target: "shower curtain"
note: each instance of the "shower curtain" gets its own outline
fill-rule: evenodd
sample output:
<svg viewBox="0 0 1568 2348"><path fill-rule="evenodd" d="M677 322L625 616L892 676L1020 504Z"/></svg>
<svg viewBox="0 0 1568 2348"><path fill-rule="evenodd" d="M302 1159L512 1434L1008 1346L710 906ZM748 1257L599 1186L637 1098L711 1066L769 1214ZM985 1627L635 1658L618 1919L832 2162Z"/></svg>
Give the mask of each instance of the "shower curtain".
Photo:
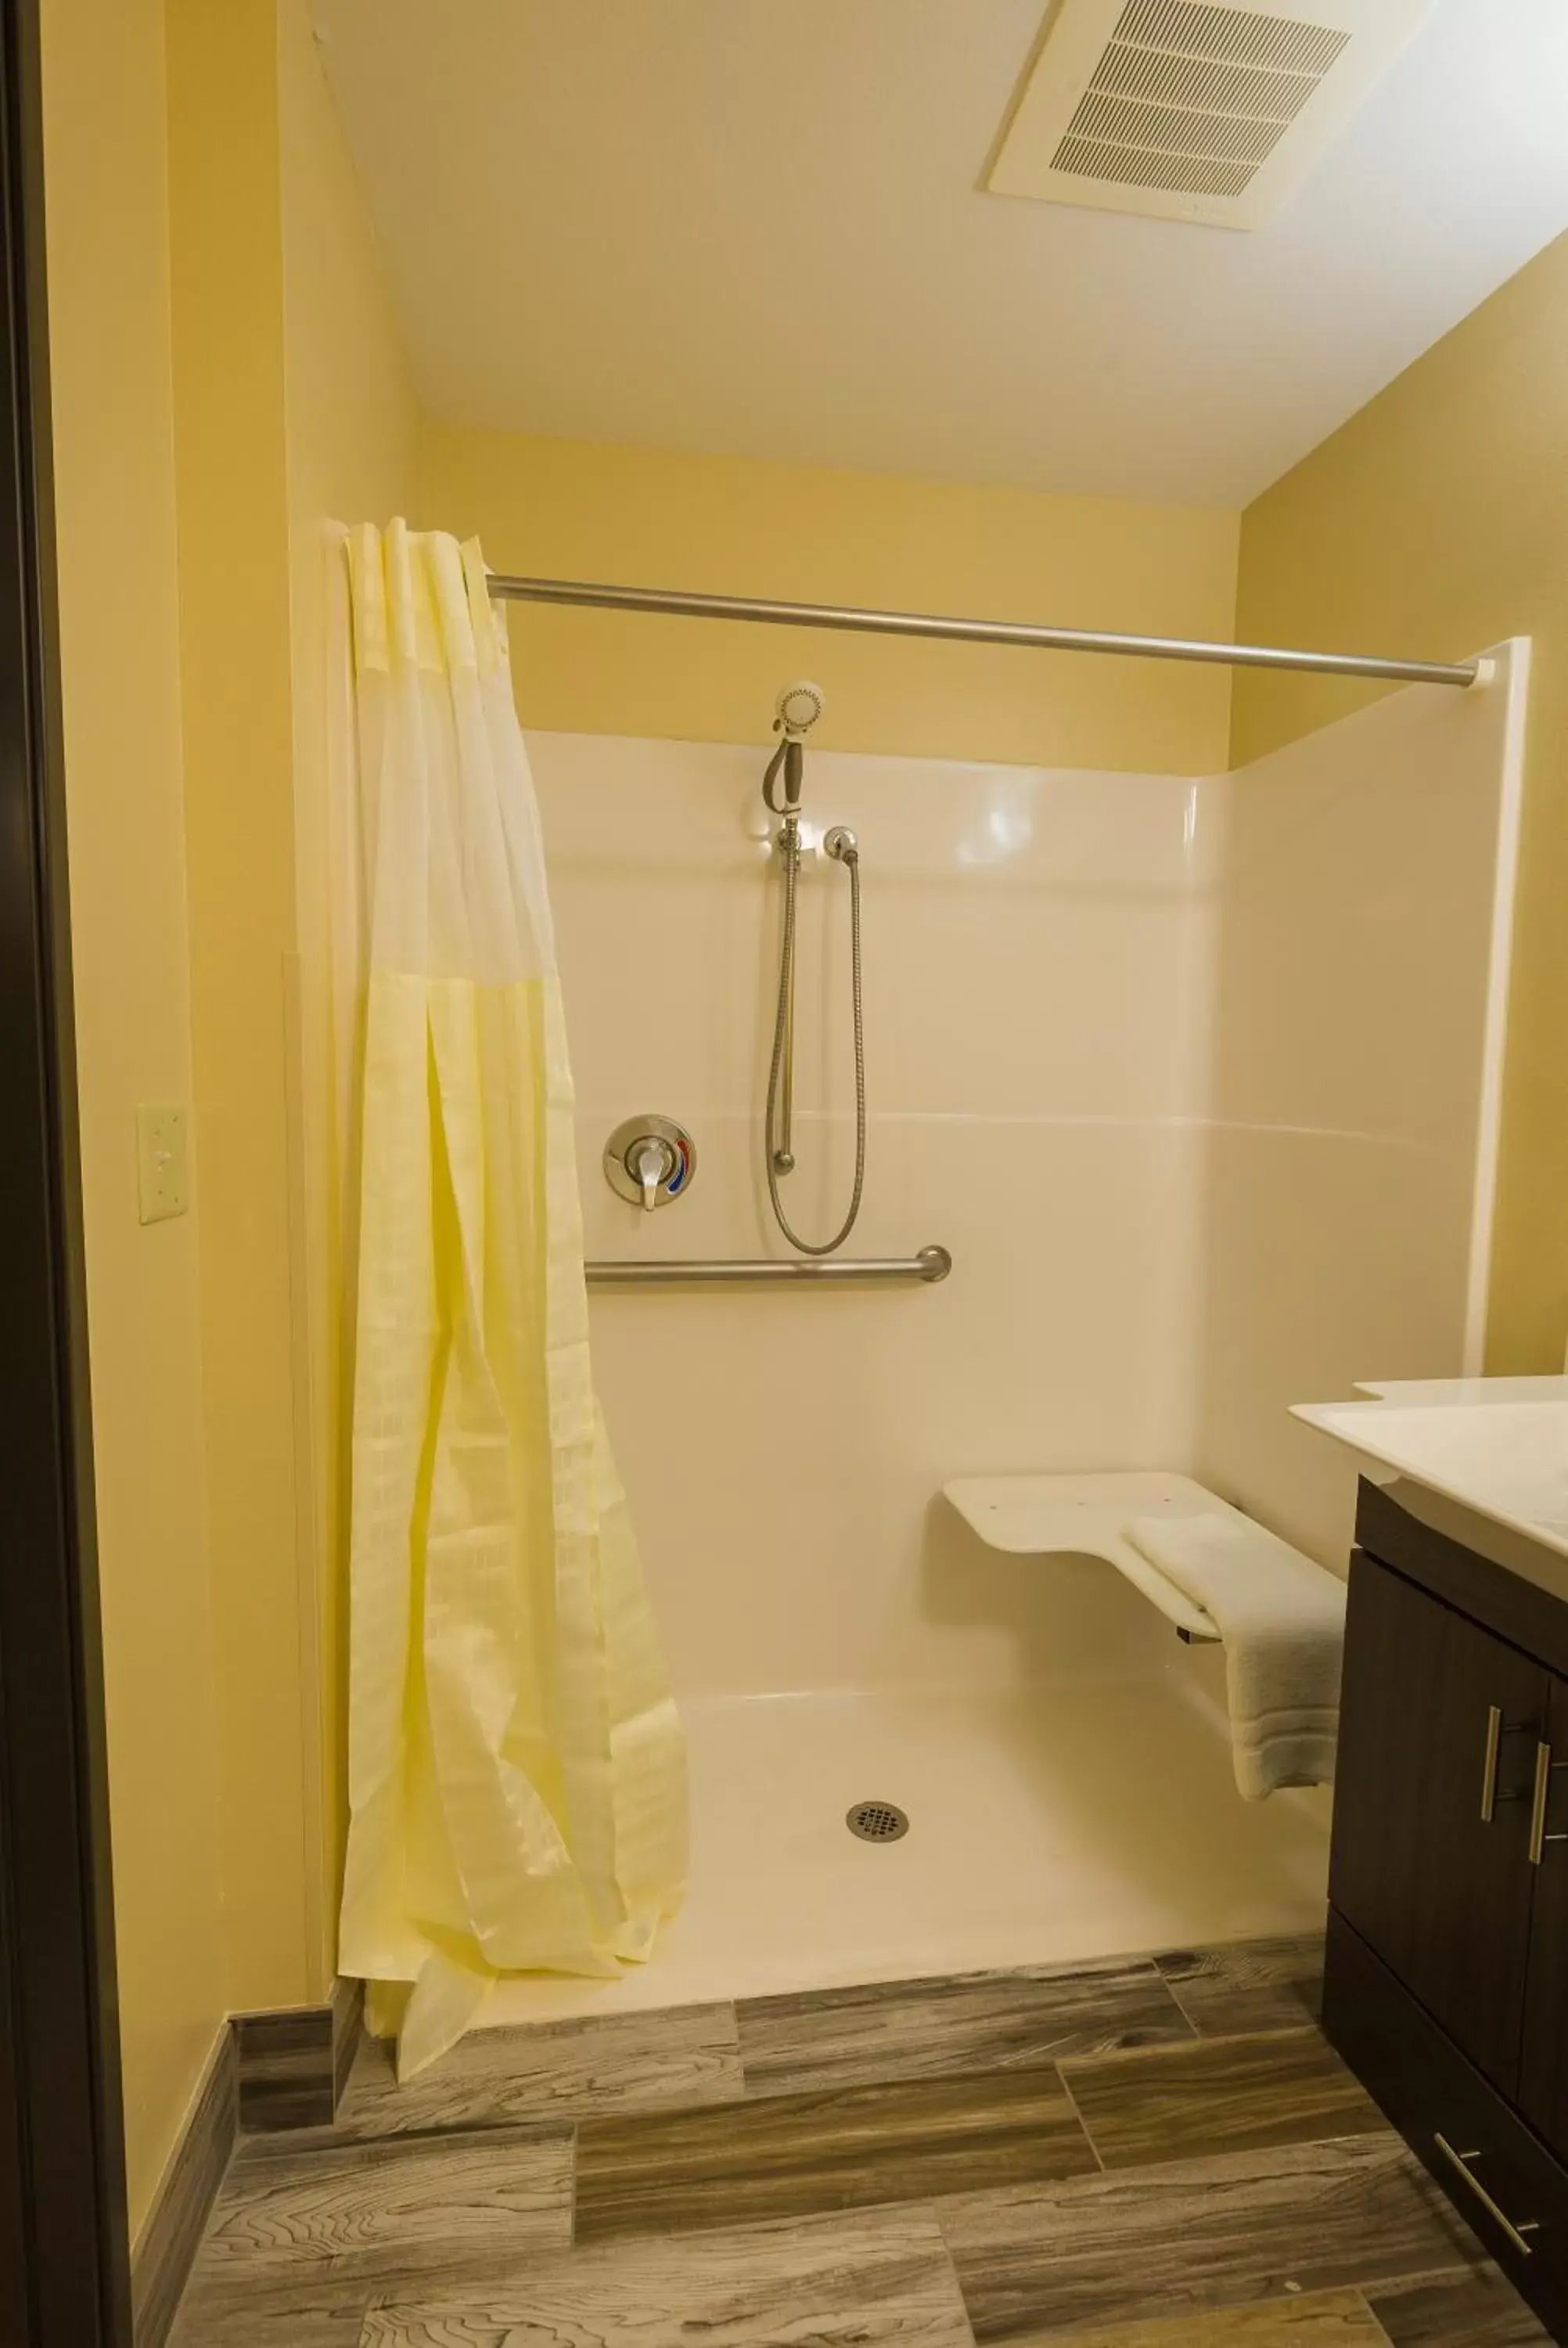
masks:
<svg viewBox="0 0 1568 2348"><path fill-rule="evenodd" d="M349 1826L340 1968L370 1982L372 2028L397 2034L404 2076L454 2042L501 1972L540 1968L605 1976L642 1957L684 1889L685 1757L628 1517L592 1388L569 1067L538 811L512 694L504 627L489 600L478 546L395 524L346 533L342 757L357 809L358 880L346 922L357 982L352 1049L356 1167L344 1252L354 1264L350 1569Z"/></svg>

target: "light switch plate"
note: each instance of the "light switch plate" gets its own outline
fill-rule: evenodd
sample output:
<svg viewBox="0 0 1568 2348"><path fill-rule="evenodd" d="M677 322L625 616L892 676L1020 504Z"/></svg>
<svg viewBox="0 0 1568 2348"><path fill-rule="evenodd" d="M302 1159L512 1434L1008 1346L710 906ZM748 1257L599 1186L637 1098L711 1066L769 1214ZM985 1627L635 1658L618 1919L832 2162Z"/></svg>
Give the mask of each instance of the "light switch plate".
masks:
<svg viewBox="0 0 1568 2348"><path fill-rule="evenodd" d="M182 1215L188 1210L190 1188L188 1113L183 1104L139 1104L137 1114L139 1220L145 1224Z"/></svg>

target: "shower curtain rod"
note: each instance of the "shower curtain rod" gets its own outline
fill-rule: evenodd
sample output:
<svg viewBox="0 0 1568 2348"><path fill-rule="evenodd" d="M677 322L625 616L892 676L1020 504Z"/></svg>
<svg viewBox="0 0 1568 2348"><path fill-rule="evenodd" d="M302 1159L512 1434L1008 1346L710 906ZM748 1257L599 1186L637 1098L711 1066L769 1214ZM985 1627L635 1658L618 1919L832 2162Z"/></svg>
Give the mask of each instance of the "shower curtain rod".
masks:
<svg viewBox="0 0 1568 2348"><path fill-rule="evenodd" d="M1481 680L1483 663L1443 664L1043 626L491 573L490 592L501 600L1037 648L1115 654L1468 687Z"/></svg>

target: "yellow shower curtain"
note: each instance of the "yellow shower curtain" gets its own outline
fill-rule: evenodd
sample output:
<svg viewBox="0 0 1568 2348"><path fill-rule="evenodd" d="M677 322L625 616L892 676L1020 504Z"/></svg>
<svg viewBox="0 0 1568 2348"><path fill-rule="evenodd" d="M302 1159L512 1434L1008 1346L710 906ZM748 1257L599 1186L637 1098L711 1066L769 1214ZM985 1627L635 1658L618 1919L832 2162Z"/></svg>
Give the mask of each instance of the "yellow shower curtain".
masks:
<svg viewBox="0 0 1568 2348"><path fill-rule="evenodd" d="M625 1506L591 1385L571 1091L537 807L512 695L504 627L488 598L478 546L393 524L347 533L352 724L343 732L358 811L356 1162L350 1564L350 1821L339 1962L372 1984L372 2026L397 2029L405 2076L453 2043L500 1973L535 1968L610 1975L622 1959L642 1959L684 1890L686 1825L685 1756Z"/></svg>

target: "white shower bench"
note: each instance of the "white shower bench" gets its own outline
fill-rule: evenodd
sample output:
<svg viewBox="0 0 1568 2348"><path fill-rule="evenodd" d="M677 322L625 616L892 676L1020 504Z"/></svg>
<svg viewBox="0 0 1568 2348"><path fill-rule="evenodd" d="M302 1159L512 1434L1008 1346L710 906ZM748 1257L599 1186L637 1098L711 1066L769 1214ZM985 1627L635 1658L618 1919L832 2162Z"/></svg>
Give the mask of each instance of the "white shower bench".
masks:
<svg viewBox="0 0 1568 2348"><path fill-rule="evenodd" d="M1216 1643L1221 1635L1211 1615L1183 1592L1133 1547L1123 1529L1132 1519L1153 1515L1228 1515L1246 1520L1243 1513L1191 1478L1162 1470L959 1478L942 1487L946 1498L983 1541L994 1550L1020 1555L1069 1554L1094 1556L1111 1563L1192 1643Z"/></svg>

